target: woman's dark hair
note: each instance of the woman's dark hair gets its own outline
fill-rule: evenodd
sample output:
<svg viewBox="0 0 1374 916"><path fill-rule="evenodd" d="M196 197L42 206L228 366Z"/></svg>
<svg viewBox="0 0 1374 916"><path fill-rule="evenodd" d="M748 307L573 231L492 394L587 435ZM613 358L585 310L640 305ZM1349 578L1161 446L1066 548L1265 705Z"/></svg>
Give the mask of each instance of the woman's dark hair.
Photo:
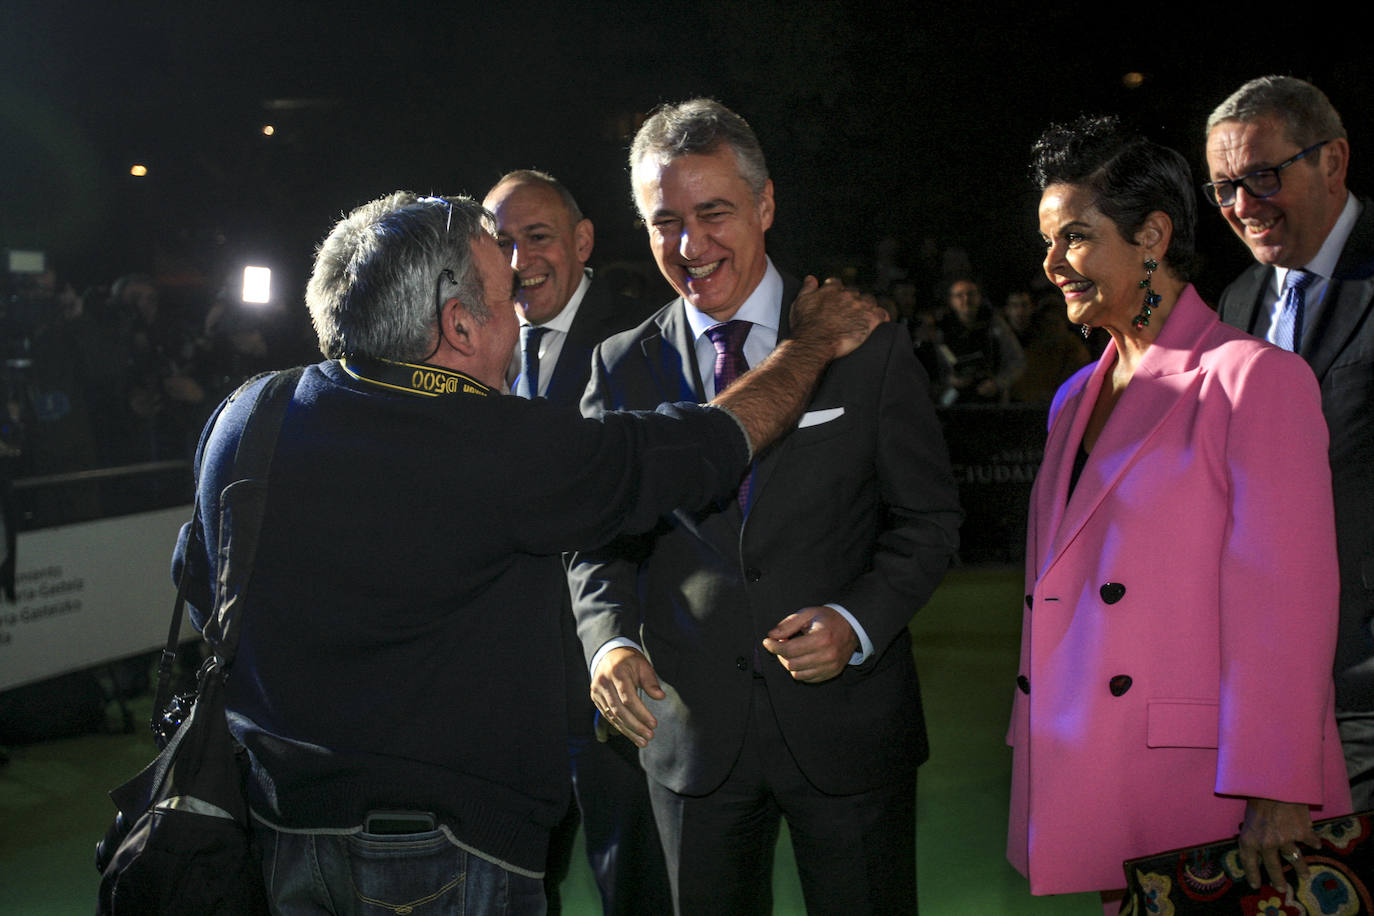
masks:
<svg viewBox="0 0 1374 916"><path fill-rule="evenodd" d="M1060 183L1085 187L1092 192L1097 209L1113 222L1121 236L1131 242L1151 212L1162 211L1170 217L1174 230L1164 260L1178 278L1188 280L1195 262L1196 196L1189 167L1182 154L1124 129L1115 116L1083 117L1069 125L1051 125L1032 146L1031 176L1041 190Z"/></svg>

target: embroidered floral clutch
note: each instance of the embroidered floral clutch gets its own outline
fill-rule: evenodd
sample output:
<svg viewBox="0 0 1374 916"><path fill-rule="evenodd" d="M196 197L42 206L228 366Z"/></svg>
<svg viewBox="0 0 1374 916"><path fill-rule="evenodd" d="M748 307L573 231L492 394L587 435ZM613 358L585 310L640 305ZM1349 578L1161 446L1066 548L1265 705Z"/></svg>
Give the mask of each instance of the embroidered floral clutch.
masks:
<svg viewBox="0 0 1374 916"><path fill-rule="evenodd" d="M1235 838L1156 854L1124 862L1128 892L1120 913L1132 916L1188 916L1194 914L1259 914L1263 916L1374 916L1374 811L1316 822L1314 827L1322 845L1318 850L1303 849L1310 872L1309 879L1291 883L1287 891L1279 891L1267 884L1253 891L1245 879Z"/></svg>

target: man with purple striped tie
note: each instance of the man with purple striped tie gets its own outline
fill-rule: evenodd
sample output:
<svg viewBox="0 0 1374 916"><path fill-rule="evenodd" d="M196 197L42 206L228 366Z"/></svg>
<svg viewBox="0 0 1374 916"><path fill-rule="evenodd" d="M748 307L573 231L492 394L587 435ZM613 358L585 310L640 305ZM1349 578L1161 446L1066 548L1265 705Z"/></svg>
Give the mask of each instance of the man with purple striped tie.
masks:
<svg viewBox="0 0 1374 916"><path fill-rule="evenodd" d="M737 494L709 509L665 514L653 533L575 555L570 574L580 638L592 673L592 699L610 723L640 746L678 913L769 913L772 860L781 820L786 817L809 912L915 912L915 781L928 750L907 624L940 580L954 551L960 511L939 426L906 330L888 324L822 377L798 426L742 473ZM757 139L744 119L715 101L700 99L661 108L644 123L631 148L632 187L659 270L680 295L645 323L602 343L595 352L583 412L645 407L666 397L701 401L724 389L790 335L789 304L803 287L779 272L765 252L765 235L775 216L774 190Z"/></svg>

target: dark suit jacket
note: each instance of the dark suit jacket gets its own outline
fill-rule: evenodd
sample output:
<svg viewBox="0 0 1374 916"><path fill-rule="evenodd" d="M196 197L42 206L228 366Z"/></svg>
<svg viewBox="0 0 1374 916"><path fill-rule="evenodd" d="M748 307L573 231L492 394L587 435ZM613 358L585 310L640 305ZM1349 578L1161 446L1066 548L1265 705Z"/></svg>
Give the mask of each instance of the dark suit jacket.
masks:
<svg viewBox="0 0 1374 916"><path fill-rule="evenodd" d="M1363 209L1342 252L1326 300L1315 326L1304 330L1301 351L1320 383L1324 416L1328 424L1341 584L1341 619L1335 668L1338 709L1374 710L1374 561L1374 203L1362 198ZM1223 291L1219 308L1223 320L1244 330L1253 332L1264 296L1273 288L1273 268L1255 263Z"/></svg>
<svg viewBox="0 0 1374 916"><path fill-rule="evenodd" d="M653 308L638 300L618 294L607 285L593 279L566 337L544 397L558 405L577 406L589 381L592 352L597 345L612 335L637 325L652 312Z"/></svg>
<svg viewBox="0 0 1374 916"><path fill-rule="evenodd" d="M845 794L869 790L912 771L928 754L908 624L938 583L955 548L960 511L942 435L906 332L884 324L858 350L829 366L819 383L807 411L843 410L829 419L794 429L757 458L747 522L734 499L705 512L676 511L651 536L575 556L570 576L580 637L588 660L610 638L628 636L644 648L668 697L648 704L660 725L641 758L651 777L679 794L708 794L727 777L744 738L757 651L779 726L802 771L823 792ZM703 399L691 332L681 300L675 300L638 328L607 340L597 349L583 411L650 407L664 400ZM875 645L875 656L822 685L799 684L759 644L769 630L791 612L830 602L841 604L858 619ZM782 301L790 305L798 286L789 280ZM787 309L784 305L780 338L787 335Z"/></svg>
<svg viewBox="0 0 1374 916"><path fill-rule="evenodd" d="M587 386L590 374L592 351L603 340L640 322L653 310L643 302L617 293L608 285L593 279L570 327L551 376L544 398L556 404L571 407L577 406ZM570 731L575 736L590 737L596 709L590 700L588 674L576 636L570 608L560 618L564 627L564 655ZM568 604L566 592L563 596L564 605Z"/></svg>

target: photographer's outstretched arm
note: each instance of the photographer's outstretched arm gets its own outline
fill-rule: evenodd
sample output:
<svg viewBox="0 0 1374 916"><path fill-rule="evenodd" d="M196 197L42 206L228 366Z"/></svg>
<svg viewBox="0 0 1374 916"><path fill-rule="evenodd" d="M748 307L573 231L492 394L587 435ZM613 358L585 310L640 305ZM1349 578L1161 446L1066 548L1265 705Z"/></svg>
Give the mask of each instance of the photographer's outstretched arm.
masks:
<svg viewBox="0 0 1374 916"><path fill-rule="evenodd" d="M872 297L847 289L834 277L821 284L808 275L791 312L792 337L784 341L762 362L710 402L730 412L744 428L753 452L759 452L797 422L823 369L833 360L850 353L865 341L874 328L889 318Z"/></svg>
<svg viewBox="0 0 1374 916"><path fill-rule="evenodd" d="M864 342L875 327L888 318L872 298L845 289L837 279L819 285L813 276L807 278L791 312L792 337L778 345L771 355L711 402L731 413L743 429L753 452L764 448L796 424L822 371L831 361L852 351ZM604 718L640 748L652 741L658 723L642 696L661 701L666 696L652 666L637 645L620 645L598 652L591 674L591 697ZM578 568L587 555L579 554L573 565ZM574 604L580 601L575 587Z"/></svg>

